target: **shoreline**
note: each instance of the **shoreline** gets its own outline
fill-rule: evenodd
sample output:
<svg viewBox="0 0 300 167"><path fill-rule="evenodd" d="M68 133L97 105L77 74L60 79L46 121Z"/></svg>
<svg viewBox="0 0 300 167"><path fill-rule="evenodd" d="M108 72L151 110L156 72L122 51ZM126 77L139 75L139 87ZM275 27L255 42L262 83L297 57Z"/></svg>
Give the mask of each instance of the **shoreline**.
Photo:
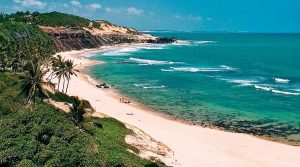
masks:
<svg viewBox="0 0 300 167"><path fill-rule="evenodd" d="M196 121L190 120L186 120L175 115L168 114L147 106L142 103L137 101L131 97L124 94L119 91L112 86L110 88L106 90L108 94L118 100L121 98L123 98L132 102L129 105L150 113L164 118L169 120L174 121L188 125L194 126L198 126L203 128L207 128L224 131L233 133L237 133L249 135L261 139L265 140L293 146L300 146L300 143L297 143L290 141L285 140L281 137L277 137L265 135L258 135L252 134L245 132L240 132L229 129L225 127L210 124L202 123ZM142 44L136 43L138 44L122 44L110 46L106 46L96 49L87 49L79 51L74 51L79 53L77 54L71 55L77 58L82 58L86 59L92 57L94 57L89 54L98 53L105 53L105 51L122 48L125 48L129 46L133 48L136 47L141 47L150 46L154 44L140 43ZM90 69L95 65L99 65L107 63L99 60L92 60L91 58L87 64L83 64L80 68L83 69L82 74L86 75L90 83L94 85L104 83L100 78L93 78L89 73Z"/></svg>
<svg viewBox="0 0 300 167"><path fill-rule="evenodd" d="M75 95L90 101L93 107L95 107L96 111L117 119L122 122L135 126L144 131L155 139L165 144L173 150L175 158L178 160L178 166L220 166L218 165L227 166L295 166L300 163L300 159L296 155L300 155L300 147L291 146L266 140L246 134L223 131L217 128L196 126L190 122L181 120L152 110L147 107L135 102L132 104L124 104L119 102L119 98L124 96L118 92L103 90L95 87L94 79L84 72L79 74L77 78L73 77L70 83L68 94ZM105 48L124 47L129 45L120 45L101 48L95 49L88 49L80 51L74 51L59 53L65 58L73 60L79 70L85 71L88 68L96 64L102 64L103 62L85 59L86 56L96 52L104 52ZM112 104L110 105L100 101L104 100ZM85 88L80 90L77 86L81 86ZM171 133L176 130L179 133ZM219 138L224 139L222 142Z"/></svg>

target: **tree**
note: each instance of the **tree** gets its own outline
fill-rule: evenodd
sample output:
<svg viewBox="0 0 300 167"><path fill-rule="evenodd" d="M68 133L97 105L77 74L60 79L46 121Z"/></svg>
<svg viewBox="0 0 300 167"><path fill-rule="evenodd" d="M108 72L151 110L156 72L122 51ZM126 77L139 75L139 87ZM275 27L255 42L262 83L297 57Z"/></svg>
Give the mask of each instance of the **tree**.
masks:
<svg viewBox="0 0 300 167"><path fill-rule="evenodd" d="M55 78L58 78L58 91L59 89L61 80L63 77L65 70L65 59L60 55L57 56L57 57L52 60L52 73L51 75L55 75L54 79ZM52 80L52 76L51 77Z"/></svg>
<svg viewBox="0 0 300 167"><path fill-rule="evenodd" d="M66 94L68 89L69 83L69 82L71 78L73 75L77 76L76 72L80 72L74 68L77 66L73 64L75 63L71 60L67 60L65 63L64 77L67 81L67 86L65 92Z"/></svg>
<svg viewBox="0 0 300 167"><path fill-rule="evenodd" d="M79 99L78 97L74 97L73 100L72 106L70 107L70 111L69 115L71 120L75 125L79 125L82 122L84 113L85 113L85 110L84 101Z"/></svg>
<svg viewBox="0 0 300 167"><path fill-rule="evenodd" d="M25 74L21 79L22 84L22 88L18 94L18 96L22 94L25 94L27 98L26 101L26 103L33 102L34 105L35 103L36 96L37 96L41 97L42 101L46 96L47 98L49 97L47 92L45 88L45 86L48 86L53 88L54 86L55 85L48 81L44 81L44 77L47 72L47 70L43 69L41 62L37 61L32 61L28 63L25 68Z"/></svg>

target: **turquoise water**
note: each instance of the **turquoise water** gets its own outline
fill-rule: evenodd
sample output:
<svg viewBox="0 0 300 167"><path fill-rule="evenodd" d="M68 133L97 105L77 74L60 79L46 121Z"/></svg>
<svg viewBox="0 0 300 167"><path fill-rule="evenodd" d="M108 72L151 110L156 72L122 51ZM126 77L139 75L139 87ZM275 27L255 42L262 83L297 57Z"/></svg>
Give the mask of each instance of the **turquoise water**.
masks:
<svg viewBox="0 0 300 167"><path fill-rule="evenodd" d="M108 62L105 64L92 67L90 72L92 76L99 77L107 83L115 85L116 89L137 101L160 112L203 125L211 125L221 127L227 130L282 138L287 140L299 142L300 126L300 34L237 34L221 33L217 34L209 33L170 33L154 33L152 35L174 37L183 41L179 43L166 45L155 45L144 47L121 48L108 50L104 53L100 53L92 58Z"/></svg>

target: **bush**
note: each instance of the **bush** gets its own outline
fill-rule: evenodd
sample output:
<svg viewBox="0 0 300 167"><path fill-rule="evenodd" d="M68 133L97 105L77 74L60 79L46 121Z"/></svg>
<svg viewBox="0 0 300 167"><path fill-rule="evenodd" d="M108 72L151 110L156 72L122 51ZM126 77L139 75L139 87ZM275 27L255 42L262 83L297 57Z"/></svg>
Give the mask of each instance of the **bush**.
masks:
<svg viewBox="0 0 300 167"><path fill-rule="evenodd" d="M129 149L137 153L137 149L125 143L125 136L131 132L123 123L111 118L83 118L80 128L74 125L63 112L50 105L43 102L37 103L36 107L25 107L22 102L15 101L7 95L15 94L20 87L17 81L18 77L8 73L0 73L0 82L5 82L7 87L0 95L0 166L66 166L70 167L81 166L114 166L118 165L131 166L144 166L153 163L127 151ZM67 99L66 95L60 95Z"/></svg>

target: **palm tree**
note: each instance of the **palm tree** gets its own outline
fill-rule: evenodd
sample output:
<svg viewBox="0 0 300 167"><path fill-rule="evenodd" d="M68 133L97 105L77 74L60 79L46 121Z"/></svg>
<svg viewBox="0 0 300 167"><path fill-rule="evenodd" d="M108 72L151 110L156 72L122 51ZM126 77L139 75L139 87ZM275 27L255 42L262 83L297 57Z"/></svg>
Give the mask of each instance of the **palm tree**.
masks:
<svg viewBox="0 0 300 167"><path fill-rule="evenodd" d="M29 61L25 68L25 74L21 79L22 84L22 88L18 94L18 96L24 94L26 95L27 99L26 98L26 103L33 102L33 104L35 104L35 100L37 95L41 97L43 101L44 96L45 97L49 97L47 92L45 88L45 86L49 86L53 88L54 86L55 85L48 81L44 81L44 77L47 72L39 61L31 61L30 63Z"/></svg>
<svg viewBox="0 0 300 167"><path fill-rule="evenodd" d="M55 77L53 78L58 78L58 91L59 89L61 80L64 74L65 68L65 59L60 55L58 55L56 59L55 57L52 61L52 74L49 75L51 75L51 79L49 80L51 80L53 75L55 75Z"/></svg>
<svg viewBox="0 0 300 167"><path fill-rule="evenodd" d="M74 124L78 125L82 122L83 118L83 116L88 110L93 112L94 110L90 103L86 100L82 100L77 97L72 96L73 100L71 107L70 105L70 110L69 115L72 122L73 120ZM97 126L99 126L98 124Z"/></svg>
<svg viewBox="0 0 300 167"><path fill-rule="evenodd" d="M78 97L74 97L73 100L72 107L71 105L69 115L72 122L77 125L81 122L82 122L84 113L85 113L84 101L79 99Z"/></svg>
<svg viewBox="0 0 300 167"><path fill-rule="evenodd" d="M68 89L69 83L69 82L71 78L73 75L77 76L76 72L80 72L74 68L77 66L73 64L75 63L71 60L67 60L65 63L64 77L67 81L67 86L65 92L66 94Z"/></svg>

